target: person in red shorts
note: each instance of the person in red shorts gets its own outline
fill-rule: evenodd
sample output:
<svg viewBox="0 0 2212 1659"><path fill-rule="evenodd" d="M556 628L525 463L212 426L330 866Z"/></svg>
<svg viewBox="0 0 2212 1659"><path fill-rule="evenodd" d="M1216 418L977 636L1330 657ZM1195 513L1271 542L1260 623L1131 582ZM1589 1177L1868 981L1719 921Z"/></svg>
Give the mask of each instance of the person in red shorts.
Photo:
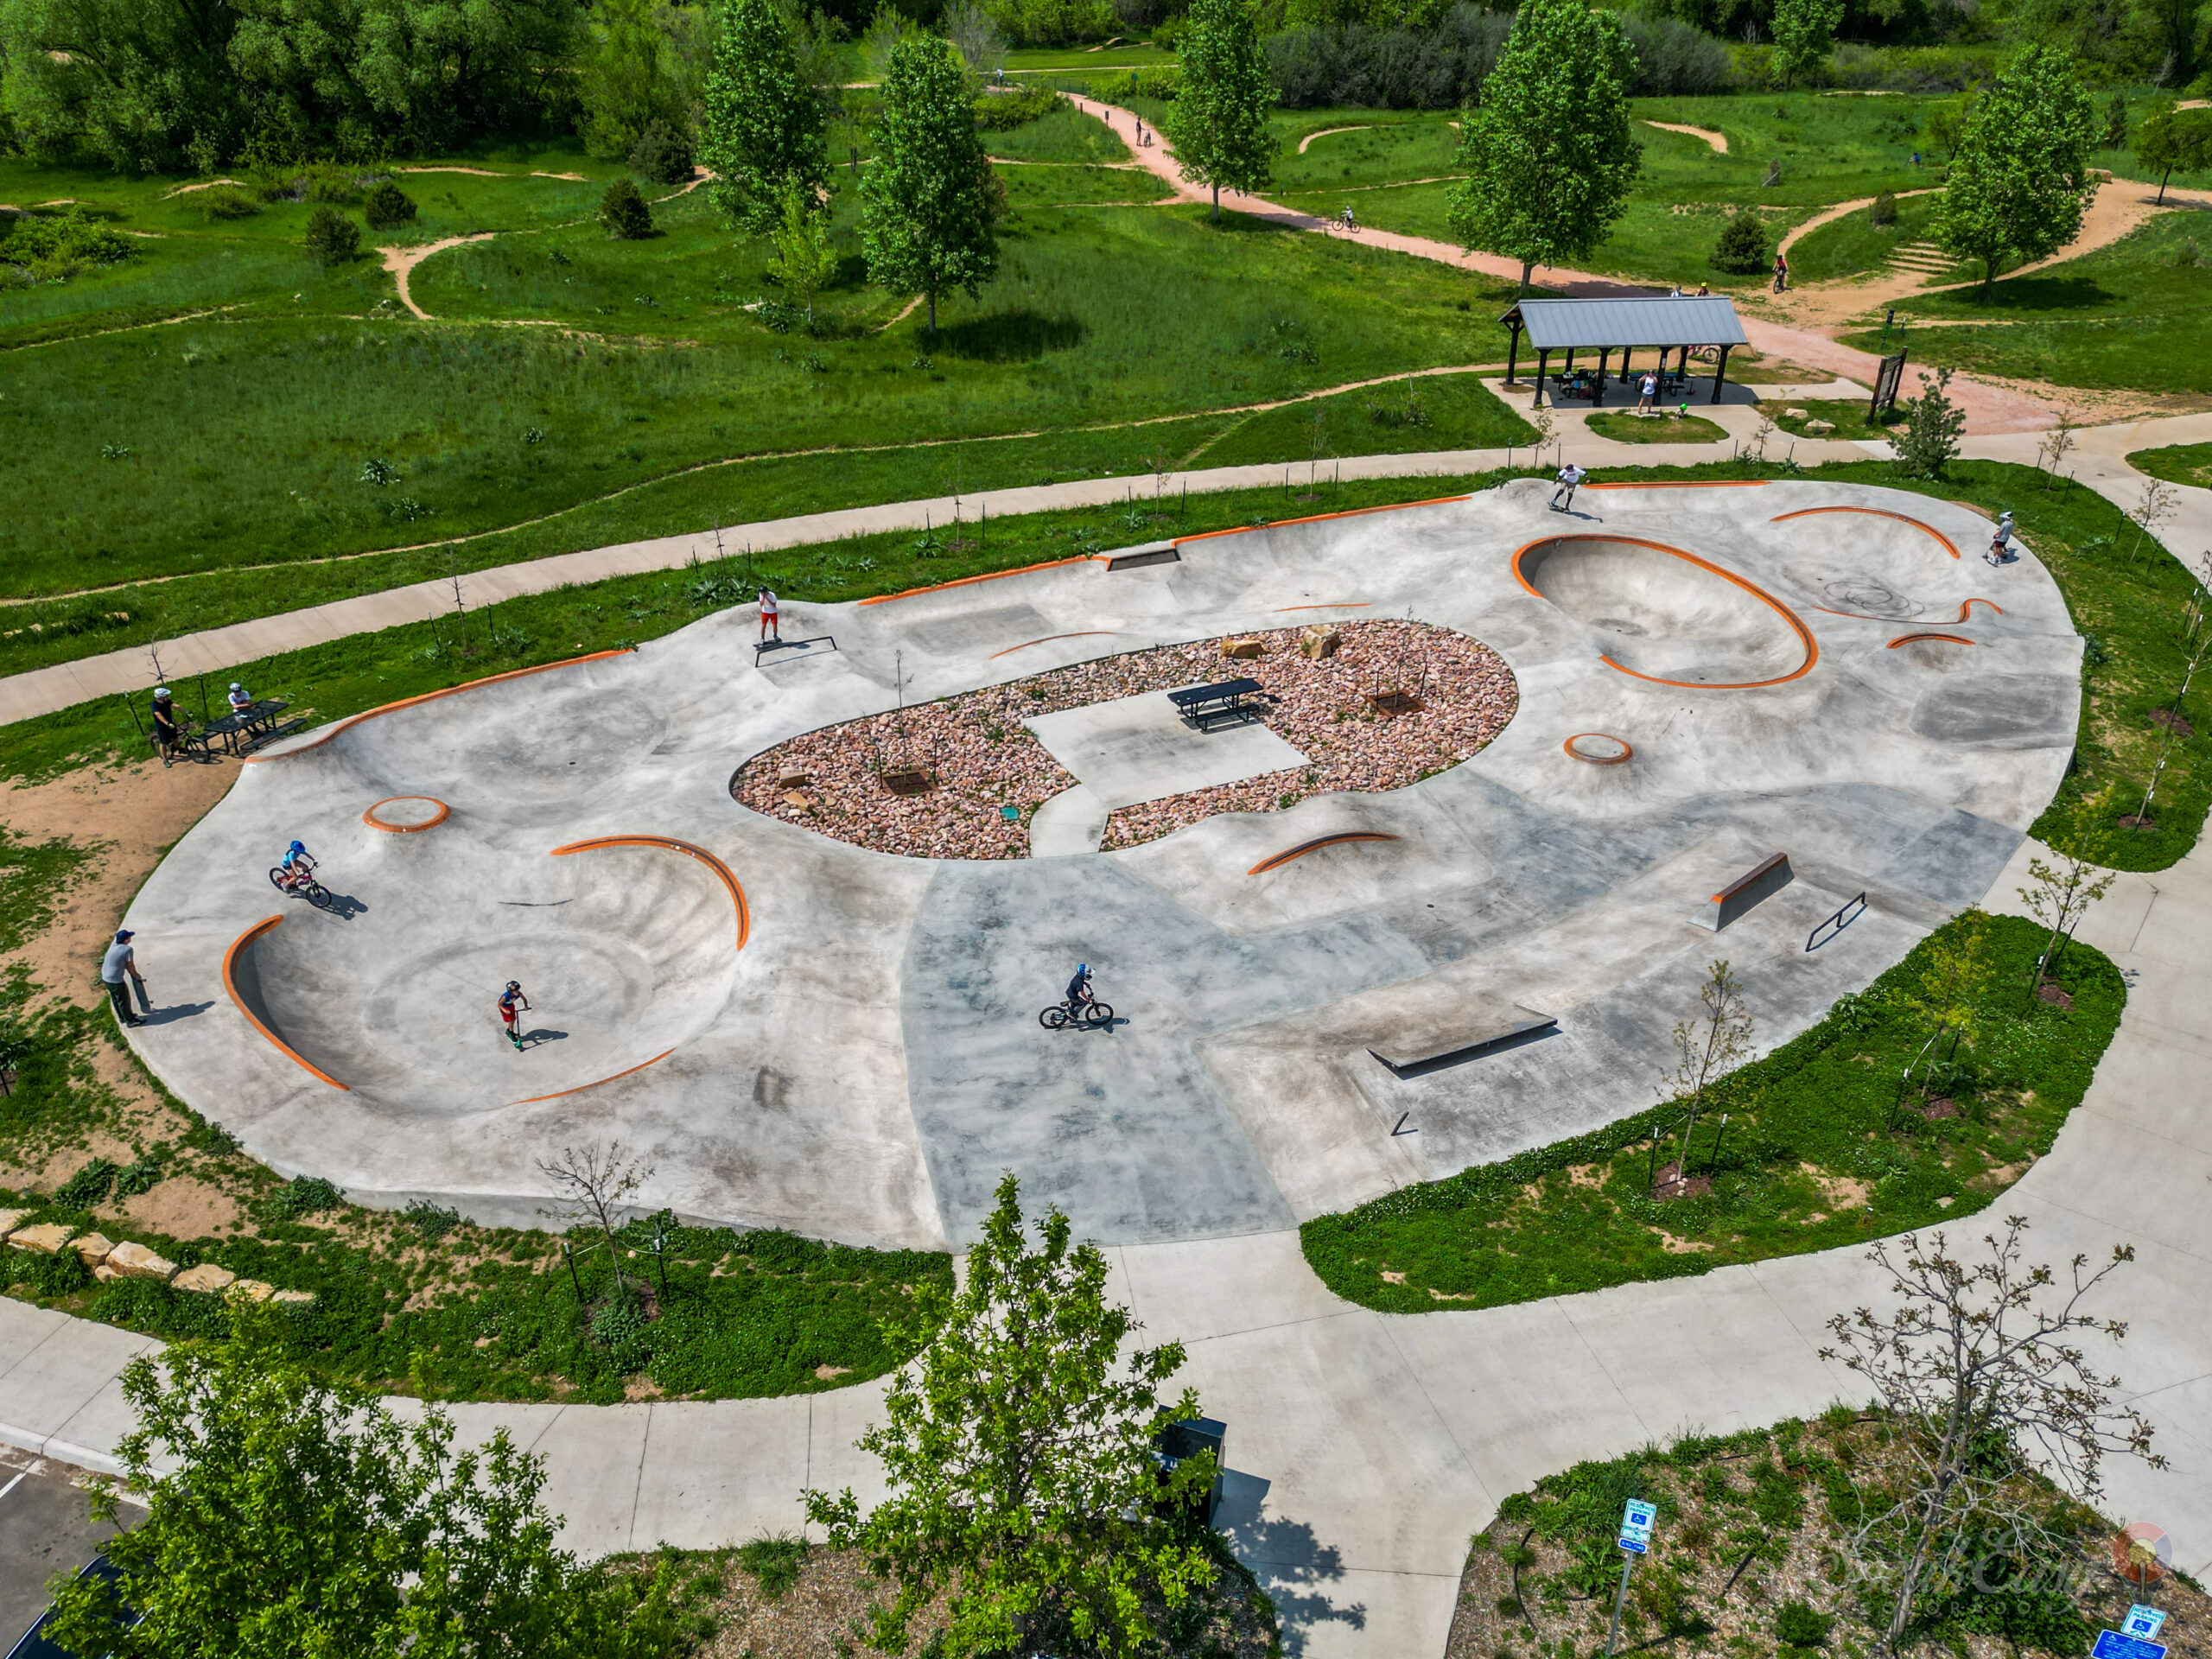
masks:
<svg viewBox="0 0 2212 1659"><path fill-rule="evenodd" d="M524 1046L518 1027L518 1012L531 1007L518 981L510 981L498 1001L498 1006L505 1034L517 1052L521 1052Z"/></svg>

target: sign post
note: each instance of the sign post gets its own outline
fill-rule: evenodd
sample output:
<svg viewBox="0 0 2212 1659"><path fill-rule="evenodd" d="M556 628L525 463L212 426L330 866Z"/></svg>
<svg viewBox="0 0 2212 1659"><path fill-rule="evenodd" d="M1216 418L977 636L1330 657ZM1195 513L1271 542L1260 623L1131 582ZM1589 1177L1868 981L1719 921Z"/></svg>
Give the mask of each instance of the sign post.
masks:
<svg viewBox="0 0 2212 1659"><path fill-rule="evenodd" d="M1653 1524L1656 1519L1656 1506L1641 1500L1630 1499L1626 1503L1617 1542L1624 1555L1624 1568L1617 1596L1606 1649L1606 1659L1613 1659L1624 1599L1635 1560L1648 1552ZM2157 1659L2164 1659L2163 1649Z"/></svg>

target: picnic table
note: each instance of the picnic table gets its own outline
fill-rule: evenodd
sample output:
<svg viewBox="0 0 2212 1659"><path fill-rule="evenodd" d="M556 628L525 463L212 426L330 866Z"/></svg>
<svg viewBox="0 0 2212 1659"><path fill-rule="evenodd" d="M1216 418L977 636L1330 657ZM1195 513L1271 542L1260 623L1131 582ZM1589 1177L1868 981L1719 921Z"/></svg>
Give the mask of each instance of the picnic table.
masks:
<svg viewBox="0 0 2212 1659"><path fill-rule="evenodd" d="M290 699L256 699L245 708L212 721L191 734L191 740L210 752L219 741L226 753L238 753L242 739L257 741L271 734Z"/></svg>
<svg viewBox="0 0 2212 1659"><path fill-rule="evenodd" d="M1204 733L1217 724L1241 724L1257 716L1261 710L1262 685L1255 680L1246 677L1230 681L1173 690L1167 694L1186 723Z"/></svg>

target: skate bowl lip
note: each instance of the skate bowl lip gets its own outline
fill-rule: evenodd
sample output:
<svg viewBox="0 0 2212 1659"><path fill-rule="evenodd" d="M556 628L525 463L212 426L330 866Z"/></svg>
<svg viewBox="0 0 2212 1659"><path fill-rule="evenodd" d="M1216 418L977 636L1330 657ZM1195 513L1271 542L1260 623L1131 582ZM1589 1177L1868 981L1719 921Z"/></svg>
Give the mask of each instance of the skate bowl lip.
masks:
<svg viewBox="0 0 2212 1659"><path fill-rule="evenodd" d="M337 721L321 734L282 749L246 757L243 764L254 765L288 759L319 749L353 728L383 715L484 687L563 668L629 654L632 647L618 647L499 673L383 704Z"/></svg>
<svg viewBox="0 0 2212 1659"><path fill-rule="evenodd" d="M343 1092L352 1092L350 1087L312 1064L276 1035L251 1004L238 985L236 974L240 957L245 950L286 919L281 912L256 923L232 943L226 952L221 967L222 983L235 1006L257 1031L276 1049L325 1084Z"/></svg>
<svg viewBox="0 0 2212 1659"><path fill-rule="evenodd" d="M446 821L452 810L448 804L432 797L416 794L402 794L386 798L375 803L363 811L361 822L369 827L389 833L407 834L427 830ZM417 823L402 823L378 817L378 809L404 802L426 801L437 809L435 815Z"/></svg>
<svg viewBox="0 0 2212 1659"><path fill-rule="evenodd" d="M1399 835L1373 830L1357 830L1327 834L1298 844L1266 858L1248 869L1246 875L1255 876L1274 870L1306 855L1334 845L1359 842L1389 842L1402 840Z"/></svg>
<svg viewBox="0 0 2212 1659"><path fill-rule="evenodd" d="M1809 628L1788 604L1749 579L1689 551L1645 537L1608 532L1554 532L1521 545L1510 556L1513 576L1529 594L1550 604L1556 603L1530 580L1526 563L1530 555L1573 543L1608 543L1646 548L1681 560L1742 589L1773 610L1797 638L1805 653L1800 664L1789 673L1751 681L1708 682L1681 680L1643 673L1629 667L1601 650L1599 659L1622 674L1651 683L1694 690L1725 690L1759 689L1788 683L1808 674L1819 660L1819 646Z"/></svg>
<svg viewBox="0 0 2212 1659"><path fill-rule="evenodd" d="M1571 758L1591 765L1608 766L1624 764L1633 758L1636 750L1628 741L1611 734L1598 732L1583 732L1572 734L1562 742L1562 749ZM1585 753L1576 746L1586 740L1593 739L1618 745L1621 752L1618 754L1602 755Z"/></svg>
<svg viewBox="0 0 2212 1659"><path fill-rule="evenodd" d="M1776 516L1768 522L1780 523L1803 517L1830 513L1858 513L1887 518L1916 529L1932 538L1955 561L1961 557L1958 546L1948 536L1930 524L1905 514L1885 509L1854 505L1827 505L1802 509Z"/></svg>
<svg viewBox="0 0 2212 1659"><path fill-rule="evenodd" d="M734 904L737 932L734 950L741 951L749 940L751 925L748 902L739 880L722 860L702 847L673 837L645 834L620 834L585 839L551 849L549 855L558 857L609 848L630 846L657 848L682 853L704 864L727 890Z"/></svg>

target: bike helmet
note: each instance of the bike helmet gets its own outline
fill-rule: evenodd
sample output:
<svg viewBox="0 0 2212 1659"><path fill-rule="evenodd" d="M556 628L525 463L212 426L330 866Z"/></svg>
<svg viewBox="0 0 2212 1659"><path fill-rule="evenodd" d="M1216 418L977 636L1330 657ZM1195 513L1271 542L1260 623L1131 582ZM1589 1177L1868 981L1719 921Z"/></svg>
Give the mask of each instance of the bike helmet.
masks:
<svg viewBox="0 0 2212 1659"><path fill-rule="evenodd" d="M288 850L295 855L305 852L303 842L295 839L289 844Z"/></svg>
<svg viewBox="0 0 2212 1659"><path fill-rule="evenodd" d="M511 980L505 988L510 991L519 991L521 988L518 981Z"/></svg>
<svg viewBox="0 0 2212 1659"><path fill-rule="evenodd" d="M1090 971L1087 963L1079 964L1078 970L1078 976L1088 976Z"/></svg>
<svg viewBox="0 0 2212 1659"><path fill-rule="evenodd" d="M241 683L234 682L230 683L228 690L232 692L238 692L243 690Z"/></svg>
<svg viewBox="0 0 2212 1659"><path fill-rule="evenodd" d="M157 686L153 694L155 700L159 701L171 700L172 694L168 687L163 686Z"/></svg>

